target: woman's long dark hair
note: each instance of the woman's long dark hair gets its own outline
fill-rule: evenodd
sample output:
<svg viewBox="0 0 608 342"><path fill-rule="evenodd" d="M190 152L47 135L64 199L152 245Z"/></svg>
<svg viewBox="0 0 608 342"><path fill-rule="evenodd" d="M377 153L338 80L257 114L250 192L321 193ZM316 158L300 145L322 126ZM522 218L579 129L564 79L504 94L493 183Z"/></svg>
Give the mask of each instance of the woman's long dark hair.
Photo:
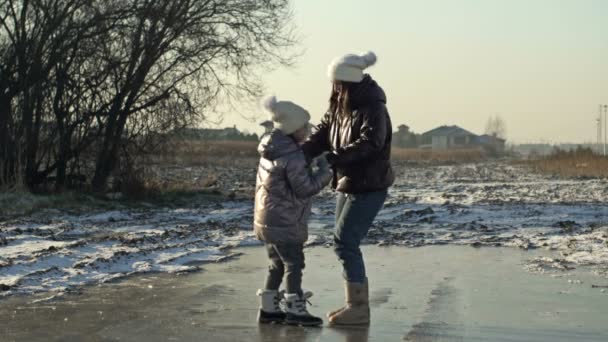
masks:
<svg viewBox="0 0 608 342"><path fill-rule="evenodd" d="M350 115L352 110L352 100L351 95L356 83L348 82L342 82L342 92L345 94L339 102L339 93L334 84L332 87L331 93L329 101L329 109L331 113L340 115L344 117Z"/></svg>

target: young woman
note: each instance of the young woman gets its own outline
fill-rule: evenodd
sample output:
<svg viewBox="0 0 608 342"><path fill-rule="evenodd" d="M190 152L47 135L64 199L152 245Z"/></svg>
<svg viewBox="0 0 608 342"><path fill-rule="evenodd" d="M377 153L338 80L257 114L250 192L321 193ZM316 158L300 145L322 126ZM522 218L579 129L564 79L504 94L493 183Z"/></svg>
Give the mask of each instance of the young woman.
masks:
<svg viewBox="0 0 608 342"><path fill-rule="evenodd" d="M338 325L369 324L370 318L368 281L360 245L385 201L389 187L393 184L394 178L390 162L392 131L392 125L386 105L386 97L382 88L363 70L376 63L376 55L370 52L363 55L350 54L336 59L329 66L328 73L333 85L328 111L316 131L302 147L304 152L308 158L314 158L326 151L330 152L326 157L333 170L334 175L332 186L338 193L337 199L334 244L335 253L343 266L343 276L346 282L345 287L346 306L328 313L329 322Z"/></svg>

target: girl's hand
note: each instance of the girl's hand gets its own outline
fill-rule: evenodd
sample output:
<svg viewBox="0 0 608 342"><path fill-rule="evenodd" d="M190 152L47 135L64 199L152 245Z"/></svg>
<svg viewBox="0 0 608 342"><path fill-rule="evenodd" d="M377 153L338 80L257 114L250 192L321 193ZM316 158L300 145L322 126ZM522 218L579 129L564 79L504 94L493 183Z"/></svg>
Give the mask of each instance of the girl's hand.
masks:
<svg viewBox="0 0 608 342"><path fill-rule="evenodd" d="M324 154L322 155L316 159L316 163L318 168L321 170L327 170L331 167L330 166L325 156L327 154Z"/></svg>

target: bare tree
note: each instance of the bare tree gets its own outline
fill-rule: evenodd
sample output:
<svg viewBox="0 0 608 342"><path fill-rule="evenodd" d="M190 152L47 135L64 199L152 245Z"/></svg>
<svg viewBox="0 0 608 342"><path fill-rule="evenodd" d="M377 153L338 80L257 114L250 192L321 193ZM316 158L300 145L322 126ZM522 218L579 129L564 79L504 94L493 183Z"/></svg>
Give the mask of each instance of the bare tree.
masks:
<svg viewBox="0 0 608 342"><path fill-rule="evenodd" d="M506 125L504 120L498 115L494 116L490 116L486 124L485 133L486 134L503 139L506 139Z"/></svg>
<svg viewBox="0 0 608 342"><path fill-rule="evenodd" d="M0 124L4 144L0 156L5 181L14 178L18 167L24 167L24 180L30 188L41 182L50 174L56 172L58 187L64 183L68 161L75 155L74 151L82 145L72 139L78 130L86 127L81 104L88 99L83 81L90 77L83 67L92 59L91 48L99 36L108 32L98 24L105 20L97 9L99 2L88 0L41 0L19 1L6 0L0 2L0 30L2 70L0 77L0 109L2 113Z"/></svg>
<svg viewBox="0 0 608 342"><path fill-rule="evenodd" d="M62 29L61 23L68 14L71 4L55 3L48 1L13 1L9 0L0 2L0 23L1 27L3 68L0 78L3 90L1 103L3 114L3 123L0 124L6 145L2 154L4 165L9 168L4 172L11 176L16 165L24 165L26 183L31 184L36 182L38 170L38 157L40 150L41 131L47 120L45 109L45 101L48 97L48 82L52 66L60 57Z"/></svg>
<svg viewBox="0 0 608 342"><path fill-rule="evenodd" d="M167 125L166 117L155 116L155 109L159 106L166 106L167 101L180 102L191 119L201 118L205 109L212 107L219 98L228 99L235 96L254 96L259 94L259 83L255 71L262 67L291 62L280 53L295 43L287 26L291 17L288 1L280 0L251 1L243 0L203 1L189 0L134 0L120 2L124 9L134 14L119 23L120 29L114 35L112 40L101 43L103 51L102 59L115 66L110 78L110 107L99 119L104 125L103 137L92 184L95 191L103 190L116 162L121 143L130 133L124 131L127 126L141 126L141 122L159 123L161 127Z"/></svg>
<svg viewBox="0 0 608 342"><path fill-rule="evenodd" d="M94 190L103 191L116 164L120 150L126 146L147 147L153 136L204 120L217 104L254 98L260 94L261 84L258 73L280 65L290 65L296 55L288 53L296 42L292 30L289 0L0 0L0 183L16 179L22 164L27 184L32 187L54 174L58 190L65 185L67 174L87 164L81 160L83 152L94 153L91 184Z"/></svg>

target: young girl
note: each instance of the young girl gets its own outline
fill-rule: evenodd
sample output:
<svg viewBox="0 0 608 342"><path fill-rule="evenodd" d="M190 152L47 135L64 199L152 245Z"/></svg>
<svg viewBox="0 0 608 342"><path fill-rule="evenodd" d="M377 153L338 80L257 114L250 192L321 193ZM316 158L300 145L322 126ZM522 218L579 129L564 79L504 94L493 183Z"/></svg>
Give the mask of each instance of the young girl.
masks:
<svg viewBox="0 0 608 342"><path fill-rule="evenodd" d="M308 313L306 306L307 299L312 296L311 292L304 293L301 286L304 263L304 244L308 237L307 223L311 207L311 197L320 192L330 182L332 175L324 157L317 160L318 169L314 174L300 147L307 137L310 117L309 113L301 107L289 101L279 101L273 96L264 100L264 106L272 115L274 130L263 137L258 149L261 156L257 175L255 201L254 228L257 238L265 242L270 264L264 288L257 291L262 300L257 322L264 323L282 323L311 326L321 325L324 321ZM285 311L278 305L283 299L283 294L279 289L284 276L286 277Z"/></svg>

